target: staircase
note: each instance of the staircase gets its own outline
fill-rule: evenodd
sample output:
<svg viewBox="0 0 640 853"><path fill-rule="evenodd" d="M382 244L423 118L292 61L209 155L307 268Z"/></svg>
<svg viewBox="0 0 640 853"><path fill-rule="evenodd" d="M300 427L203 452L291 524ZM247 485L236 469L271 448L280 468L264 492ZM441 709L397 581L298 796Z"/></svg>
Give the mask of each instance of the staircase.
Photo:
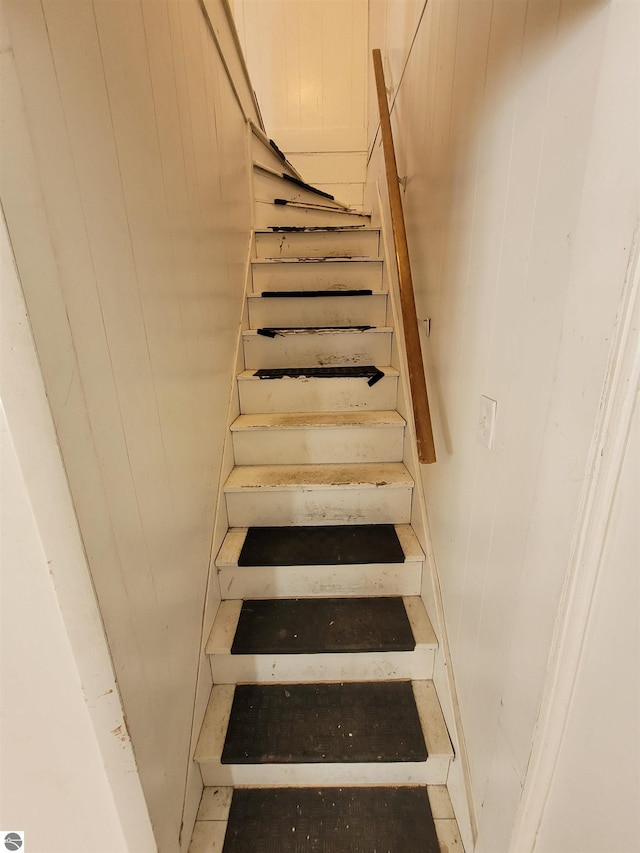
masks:
<svg viewBox="0 0 640 853"><path fill-rule="evenodd" d="M432 679L437 640L420 597L424 555L410 525L414 481L403 463L405 422L396 409L399 375L392 363L393 330L380 253L380 235L367 218L308 186L257 130L253 134L255 250L243 343L245 368L237 378L240 414L231 426L235 465L224 487L229 529L216 561L222 597L207 648L215 683L196 751L205 786L190 853L223 853L329 851L410 853L463 850L445 785L453 752Z"/></svg>

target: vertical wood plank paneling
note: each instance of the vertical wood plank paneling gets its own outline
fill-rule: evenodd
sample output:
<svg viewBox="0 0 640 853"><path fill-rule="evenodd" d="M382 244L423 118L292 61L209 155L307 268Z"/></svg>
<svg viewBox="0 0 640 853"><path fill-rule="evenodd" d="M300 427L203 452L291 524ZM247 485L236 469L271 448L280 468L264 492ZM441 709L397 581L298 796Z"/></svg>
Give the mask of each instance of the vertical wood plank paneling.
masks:
<svg viewBox="0 0 640 853"><path fill-rule="evenodd" d="M626 233L627 252L637 208L637 164L632 168L629 148L618 157L629 178L625 187L612 181L617 202L604 191L607 156L592 154L593 119L611 5L586 2L429 2L394 110L394 126L408 176L405 207L419 315L432 317L431 337L426 342L440 461L423 472L435 553L438 563L480 826L479 850L509 849L509 831L525 774L562 579L567 566L592 428L606 366L606 341L614 323L624 272L616 235ZM479 398L483 393L498 400L498 429L491 453L475 440ZM401 20L395 19L386 34L392 67L403 49ZM605 202L626 221L593 225L599 207ZM614 124L623 139L638 133L630 110ZM586 202L583 191L589 158L599 194ZM603 104L615 104L621 88L611 84L601 95ZM588 244L601 243L588 264ZM594 266L594 257L607 258L606 269Z"/></svg>
<svg viewBox="0 0 640 853"><path fill-rule="evenodd" d="M226 415L225 406L234 363L250 225L246 125L197 0L127 3L8 0L9 29L30 131L18 134L21 104L12 106L15 129L2 164L2 194L60 440L156 835L162 850L178 850L206 589ZM52 245L33 262L31 245L45 246Z"/></svg>
<svg viewBox="0 0 640 853"><path fill-rule="evenodd" d="M287 153L362 151L366 150L366 92L368 68L367 43L367 0L269 0L240 0L236 5L236 16L241 22L242 40L269 133Z"/></svg>

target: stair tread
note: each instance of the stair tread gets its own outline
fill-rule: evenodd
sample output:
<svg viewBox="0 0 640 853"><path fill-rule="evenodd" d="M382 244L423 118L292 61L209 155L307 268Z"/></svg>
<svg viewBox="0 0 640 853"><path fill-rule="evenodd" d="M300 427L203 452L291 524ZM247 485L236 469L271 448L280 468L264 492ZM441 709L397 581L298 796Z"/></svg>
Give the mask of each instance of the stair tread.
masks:
<svg viewBox="0 0 640 853"><path fill-rule="evenodd" d="M297 291L293 290L264 290L258 293L253 293L247 294L247 298L250 302L254 300L293 299L298 300L302 299L306 300L310 298L316 299L351 298L376 297L377 301L386 299L386 293L380 292L375 292L371 289L365 288L346 289L338 288L333 289Z"/></svg>
<svg viewBox="0 0 640 853"><path fill-rule="evenodd" d="M221 766L221 758L223 750L236 688L233 684L216 684L212 690L194 757L205 769L210 766ZM410 681L428 755L427 766L432 760L437 759L439 766L453 758L454 754L433 681ZM397 762L385 763L387 777L392 776L397 778L397 774L388 772L396 766ZM316 762L309 762L300 769L321 766ZM356 776L351 776L351 781L355 781L360 774L360 770L355 766ZM261 774L261 784L269 784ZM403 772L402 777L407 782L411 781ZM430 784L443 784L425 779ZM279 686L289 689L289 684ZM376 766L381 767L380 762L375 762ZM211 784L205 777L205 784ZM384 683L404 683L402 682L381 682ZM305 771L305 776L309 779L309 774ZM210 774L206 771L206 776L210 779ZM252 784L248 780L242 784ZM351 763L343 765L347 768ZM351 775L345 771L345 776Z"/></svg>
<svg viewBox="0 0 640 853"><path fill-rule="evenodd" d="M413 488L413 480L403 463L346 463L341 464L279 465L238 466L234 468L229 476L225 485L225 492L240 492L252 489L305 490L333 488L350 489L387 487L392 488Z"/></svg>
<svg viewBox="0 0 640 853"><path fill-rule="evenodd" d="M255 229L255 235L278 233L283 233L287 234L296 233L329 233L342 232L353 233L354 231L361 232L370 232L379 233L380 229L376 227L361 225L341 226L277 226Z"/></svg>
<svg viewBox="0 0 640 853"><path fill-rule="evenodd" d="M326 256L259 258L253 258L250 262L254 265L297 264L320 265L324 264L343 263L349 264L358 263L381 263L384 259L380 257L351 255L339 256L328 255Z"/></svg>
<svg viewBox="0 0 640 853"><path fill-rule="evenodd" d="M292 336L329 335L337 335L360 334L364 335L377 334L390 334L394 331L392 327L383 327L350 325L343 327L328 326L304 327L289 327L285 326L279 327L275 326L263 328L277 332L280 335ZM258 336L262 337L262 330L258 329L247 329L242 331L243 337L249 338Z"/></svg>
<svg viewBox="0 0 640 853"><path fill-rule="evenodd" d="M256 601L275 603L282 600L289 603L285 609L289 609L292 601L317 602L338 602L338 608L344 613L350 610L340 602L351 601L376 601L378 597L402 601L414 643L407 652L424 649L435 650L439 644L421 598L417 595L402 596L398 594L387 595L378 593L373 596L354 596L350 598L328 593L324 596L284 596L255 598L247 595L245 599L225 599L220 602L206 646L207 655L218 658L222 657L231 659L233 646L238 629L241 614L246 604L255 605ZM231 678L232 684L249 680L257 682L272 681L327 680L330 676L307 679L295 677L285 678L279 673L287 671L284 667L285 662L291 668L291 653L279 649L275 651L244 651L237 647L233 659L237 664L240 655L252 660L252 675L248 678ZM298 650L302 647L300 642L295 650L296 660L306 659L302 663L317 662L320 658L323 665L331 664L331 672L343 672L340 668L348 657L351 664L363 661L368 655L367 651L355 652L351 649L340 648L333 640L331 647L309 652ZM265 658L276 663L277 677L273 665L268 678L259 677L258 672ZM311 629L306 625L300 630L287 628L287 635L299 634L301 640ZM354 680L386 680L382 672L370 677L354 677ZM380 640L381 646L388 642L388 630ZM343 629L340 620L334 620L339 634ZM331 625L332 619L324 616L324 625ZM344 674L329 679L336 681L345 679ZM374 625L373 631L380 633L381 629ZM320 609L328 611L329 606L325 605ZM314 619L314 625L320 620ZM241 667L238 671L246 671Z"/></svg>
<svg viewBox="0 0 640 853"><path fill-rule="evenodd" d="M362 379L361 368L354 368L352 375L343 369L341 376L332 376L328 375L334 369L329 367L327 368L306 368L310 371L314 371L314 373L297 376L286 376L281 378L286 379L292 379L297 380L301 378L305 380L316 379L322 380L326 378L349 378ZM247 369L238 374L238 379L242 381L249 380L263 381L259 375L257 375L256 369ZM388 366L376 366L385 376L395 378L399 376L399 372L396 368ZM360 375L356 375L356 371L360 371Z"/></svg>
<svg viewBox="0 0 640 853"><path fill-rule="evenodd" d="M229 528L216 559L216 564L219 568L228 566L255 565L247 562L239 563L249 528ZM392 525L400 542L402 554L398 553L400 563L424 561L424 554L410 525L406 524ZM261 559L267 562L256 563L257 566L288 565L279 561L284 555L275 550L275 543L270 543L267 548L256 549L253 555L245 556L245 560ZM296 559L313 560L313 563L297 563L289 565L331 565L337 562L330 553L323 558L328 561L323 564L316 561L321 557L319 550L310 549L308 555L305 555L304 546L293 552ZM384 554L377 546L370 548L374 563L385 563ZM378 527L378 525L351 525L347 527L353 528L355 536L360 536L359 532ZM267 537L270 530L297 530L302 528L265 528L252 528L256 531L264 531ZM345 561L344 554L338 562L351 565L362 565ZM324 530L323 526L316 526L307 530ZM330 527L336 531L340 530L340 524ZM365 544L373 540L364 536ZM359 550L359 559L364 555Z"/></svg>
<svg viewBox="0 0 640 853"><path fill-rule="evenodd" d="M412 651L416 645L409 620L401 597L376 597L372 598L312 598L251 600L243 602L231 650L232 655L261 654L305 654L331 652Z"/></svg>
<svg viewBox="0 0 640 853"><path fill-rule="evenodd" d="M367 682L271 685L240 685L236 687L222 757L222 764L342 763L426 761L428 755L410 680L402 682Z"/></svg>
<svg viewBox="0 0 640 853"><path fill-rule="evenodd" d="M238 561L239 566L257 565L358 564L370 562L396 563L404 561L404 553L394 525L355 525L276 527L249 527Z"/></svg>
<svg viewBox="0 0 640 853"><path fill-rule="evenodd" d="M408 853L439 853L440 849L426 787L378 787L330 788L249 788L235 790L232 798L224 846L225 853L245 853L249 850L277 851L281 853L298 853L302 850L326 851L330 853L370 853L375 850Z"/></svg>
<svg viewBox="0 0 640 853"><path fill-rule="evenodd" d="M406 422L403 417L396 411L363 411L356 410L349 412L302 412L240 415L231 426L231 431L245 431L271 429L299 429L319 427L325 428L364 427L374 428L379 427L404 427Z"/></svg>

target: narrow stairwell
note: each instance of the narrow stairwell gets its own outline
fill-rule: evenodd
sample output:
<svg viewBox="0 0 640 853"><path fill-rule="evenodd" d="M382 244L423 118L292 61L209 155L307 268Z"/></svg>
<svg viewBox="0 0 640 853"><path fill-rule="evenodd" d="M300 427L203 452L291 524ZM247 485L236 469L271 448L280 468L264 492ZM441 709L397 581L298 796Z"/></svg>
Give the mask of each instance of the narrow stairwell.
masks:
<svg viewBox="0 0 640 853"><path fill-rule="evenodd" d="M407 853L463 850L445 785L453 751L432 679L437 640L420 597L424 555L410 525L414 482L403 462L405 421L396 409L399 375L391 365L392 314L385 290L379 233L365 216L308 187L258 132L253 132L255 251L248 305L249 328L243 333L245 368L237 378L241 414L231 426L235 463L224 489L230 528L216 561L222 598L207 648L215 684L196 751L205 786L190 853L300 852Z"/></svg>

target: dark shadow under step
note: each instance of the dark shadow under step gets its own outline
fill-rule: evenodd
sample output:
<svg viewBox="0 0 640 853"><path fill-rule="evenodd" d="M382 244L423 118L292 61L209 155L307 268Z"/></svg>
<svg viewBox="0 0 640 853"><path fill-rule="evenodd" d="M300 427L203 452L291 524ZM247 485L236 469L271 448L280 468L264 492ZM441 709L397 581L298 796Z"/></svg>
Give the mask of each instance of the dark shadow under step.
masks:
<svg viewBox="0 0 640 853"><path fill-rule="evenodd" d="M375 525L340 525L281 527L251 527L248 531L238 561L238 566L356 565L374 563L404 563L405 557L394 526L389 524Z"/></svg>
<svg viewBox="0 0 640 853"><path fill-rule="evenodd" d="M378 597L371 598L286 599L244 601L231 650L231 654L288 654L393 651L412 651L416 646L402 598Z"/></svg>
<svg viewBox="0 0 640 853"><path fill-rule="evenodd" d="M329 763L382 762L426 762L427 751L410 680L399 682L324 683L316 684L242 685L236 686L221 764Z"/></svg>
<svg viewBox="0 0 640 853"><path fill-rule="evenodd" d="M426 787L376 787L372 788L271 788L234 790L223 853L355 853L439 853L439 847Z"/></svg>

